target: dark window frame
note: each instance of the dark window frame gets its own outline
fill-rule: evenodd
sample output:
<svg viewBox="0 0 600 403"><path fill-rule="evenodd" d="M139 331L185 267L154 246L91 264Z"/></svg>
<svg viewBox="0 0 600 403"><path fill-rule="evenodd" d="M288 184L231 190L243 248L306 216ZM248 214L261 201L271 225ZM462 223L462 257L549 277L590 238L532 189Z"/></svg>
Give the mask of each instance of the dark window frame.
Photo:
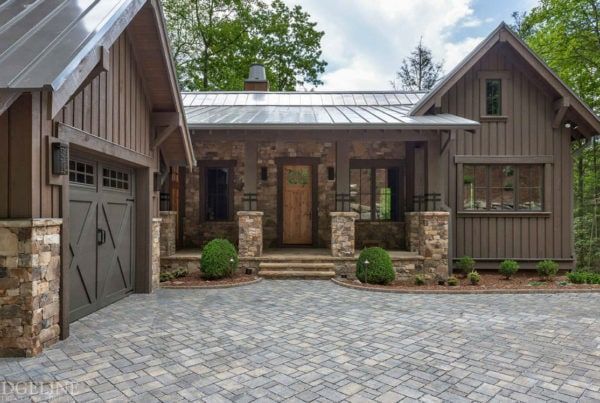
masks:
<svg viewBox="0 0 600 403"><path fill-rule="evenodd" d="M356 169L369 169L371 177L370 193L371 203L371 219L363 219L359 216L358 221L367 222L403 222L405 208L404 203L405 191L403 191L405 174L405 160L379 159L351 159L349 166L349 178L348 187L351 183L351 170ZM377 201L376 178L376 169L396 169L397 173L396 184L398 191L396 195L392 193L391 197L393 205L396 210L392 210L391 219L380 219L376 218L376 205ZM350 188L348 192L350 195Z"/></svg>
<svg viewBox="0 0 600 403"><path fill-rule="evenodd" d="M502 116L503 112L503 83L501 78L487 78L484 80L485 86L485 116ZM496 103L497 105L497 110L494 111L493 100L490 98L494 95L489 93L491 83L497 83L498 99Z"/></svg>
<svg viewBox="0 0 600 403"><path fill-rule="evenodd" d="M200 180L200 201L200 223L209 222L230 222L234 221L234 169L237 163L237 160L202 160L197 162L197 164L200 169L199 182ZM207 189L208 173L208 169L227 169L228 173L227 182L228 204L227 219L210 220L206 217L208 202L208 193Z"/></svg>
<svg viewBox="0 0 600 403"><path fill-rule="evenodd" d="M520 163L516 164L510 163L464 163L461 171L462 175L461 190L460 211L470 213L540 213L546 211L546 171L545 164L535 163L526 164ZM513 199L513 209L491 209L491 188L498 188L491 185L491 172L494 167L510 167L514 170ZM464 181L465 173L465 167L474 167L474 171L478 167L482 167L486 169L485 178L485 186L477 186L477 188L485 188L486 198L485 209L473 209L465 207ZM539 186L526 186L527 189L539 188L540 202L540 209L538 210L520 208L520 169L524 167L537 167L540 171L540 181Z"/></svg>

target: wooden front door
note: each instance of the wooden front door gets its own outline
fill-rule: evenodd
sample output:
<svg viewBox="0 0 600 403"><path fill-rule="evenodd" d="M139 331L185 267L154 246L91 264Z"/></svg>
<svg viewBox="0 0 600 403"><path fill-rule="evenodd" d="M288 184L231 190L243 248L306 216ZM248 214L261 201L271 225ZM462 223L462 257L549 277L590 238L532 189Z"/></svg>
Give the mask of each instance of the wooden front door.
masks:
<svg viewBox="0 0 600 403"><path fill-rule="evenodd" d="M313 231L312 225L313 219L312 169L312 165L284 165L282 171L283 176L282 180L283 204L283 221L282 225L283 233L283 243L287 245L309 245L313 243L312 235Z"/></svg>

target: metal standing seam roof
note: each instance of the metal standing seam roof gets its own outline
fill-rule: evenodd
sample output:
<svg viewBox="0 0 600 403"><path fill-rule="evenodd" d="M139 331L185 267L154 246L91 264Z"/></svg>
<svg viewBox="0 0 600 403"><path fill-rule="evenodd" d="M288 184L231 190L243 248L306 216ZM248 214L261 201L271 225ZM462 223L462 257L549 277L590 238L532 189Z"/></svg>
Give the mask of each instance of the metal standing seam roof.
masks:
<svg viewBox="0 0 600 403"><path fill-rule="evenodd" d="M123 14L124 10L132 6L138 10L146 0L0 0L0 89L26 90L30 89L51 88L55 90L60 87L68 75L75 70L83 59Z"/></svg>
<svg viewBox="0 0 600 403"><path fill-rule="evenodd" d="M480 126L478 122L449 114L418 116L410 116L411 108L427 93L423 92L381 92L215 92L183 93L182 96L189 128L234 128L313 127L317 128L340 127L357 128L361 127L376 128L412 127L416 128L425 127L456 127L467 128Z"/></svg>

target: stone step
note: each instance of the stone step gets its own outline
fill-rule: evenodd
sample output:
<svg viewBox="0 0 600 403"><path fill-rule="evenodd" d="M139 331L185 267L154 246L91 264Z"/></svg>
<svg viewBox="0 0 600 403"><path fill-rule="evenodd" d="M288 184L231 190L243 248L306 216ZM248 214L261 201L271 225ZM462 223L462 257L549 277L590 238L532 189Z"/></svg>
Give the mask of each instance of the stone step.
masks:
<svg viewBox="0 0 600 403"><path fill-rule="evenodd" d="M262 262L258 265L260 270L277 271L335 271L335 263L319 262Z"/></svg>
<svg viewBox="0 0 600 403"><path fill-rule="evenodd" d="M329 279L334 278L336 274L334 270L322 271L292 270L287 271L283 270L260 270L258 274L262 277L266 279Z"/></svg>

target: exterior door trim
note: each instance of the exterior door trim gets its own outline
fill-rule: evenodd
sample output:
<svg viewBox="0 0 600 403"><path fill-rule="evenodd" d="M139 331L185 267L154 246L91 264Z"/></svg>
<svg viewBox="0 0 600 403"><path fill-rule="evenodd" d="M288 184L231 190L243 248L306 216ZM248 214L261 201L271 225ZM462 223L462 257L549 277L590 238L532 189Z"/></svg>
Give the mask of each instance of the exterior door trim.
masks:
<svg viewBox="0 0 600 403"><path fill-rule="evenodd" d="M318 166L320 159L317 157L279 157L274 159L277 166L277 245L280 247L287 246L283 241L283 166L288 165L307 165L311 166L311 180L312 228L312 243L309 245L288 245L296 247L318 247Z"/></svg>

